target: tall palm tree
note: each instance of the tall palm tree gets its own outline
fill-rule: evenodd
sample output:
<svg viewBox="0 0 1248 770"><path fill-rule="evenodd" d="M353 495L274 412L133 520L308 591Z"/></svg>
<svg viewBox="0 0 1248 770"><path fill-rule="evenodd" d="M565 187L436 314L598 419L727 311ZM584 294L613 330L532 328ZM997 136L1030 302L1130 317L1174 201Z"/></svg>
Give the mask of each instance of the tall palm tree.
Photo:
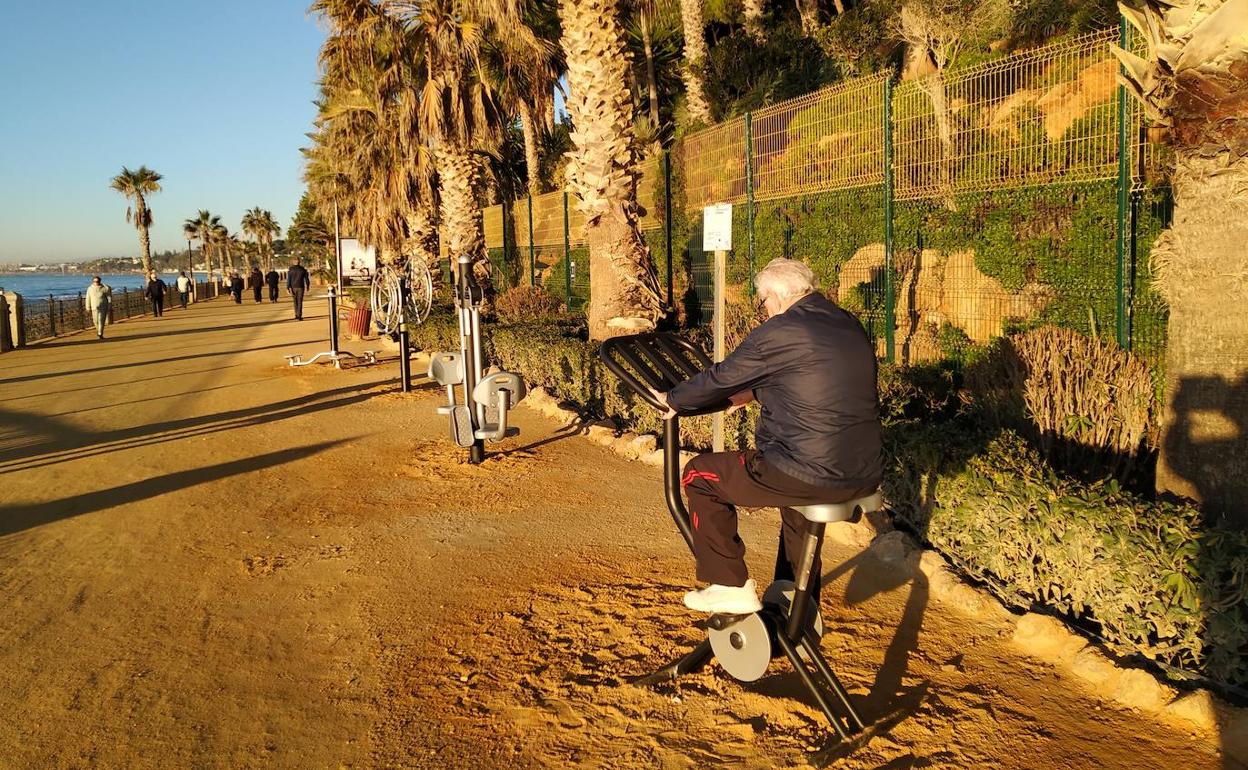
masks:
<svg viewBox="0 0 1248 770"><path fill-rule="evenodd" d="M1236 516L1241 525L1248 526L1248 385L1248 256L1243 245L1248 242L1248 99L1248 0L1143 0L1137 5L1120 5L1121 11L1148 43L1148 59L1119 49L1124 84L1143 104L1150 118L1165 129L1174 154L1172 185L1174 209L1172 224L1158 239L1151 252L1156 286L1169 304L1165 368L1166 396L1157 487L1203 501L1207 510Z"/></svg>
<svg viewBox="0 0 1248 770"><path fill-rule="evenodd" d="M272 262L272 242L275 237L280 234L281 229L269 211L255 207L244 213L241 224L242 231L253 238L259 251L259 257L264 263L266 270L271 268Z"/></svg>
<svg viewBox="0 0 1248 770"><path fill-rule="evenodd" d="M705 91L705 71L707 52L702 7L702 0L680 0L681 17L684 29L684 40L685 62L683 74L685 82L687 107L691 123L709 124L714 121Z"/></svg>
<svg viewBox="0 0 1248 770"><path fill-rule="evenodd" d="M206 267L209 275L209 280L213 281L213 272L212 257L214 242L213 231L220 223L220 217L213 215L207 210L198 210L196 217L185 220L184 225L184 233L195 232L195 237L199 239L205 256Z"/></svg>
<svg viewBox="0 0 1248 770"><path fill-rule="evenodd" d="M214 217L215 222L211 229L209 237L217 247L221 249L224 255L224 261L225 269L232 273L235 269L231 246L237 244L236 240L229 232L227 227L220 223L219 217Z"/></svg>
<svg viewBox="0 0 1248 770"><path fill-rule="evenodd" d="M133 171L123 166L122 171L111 180L110 187L132 201L133 205L127 208L126 219L128 223L132 222L138 231L144 272L148 273L152 271L149 230L153 220L151 211L146 202L146 196L159 192L161 188L158 182L163 178L160 174L144 165Z"/></svg>
<svg viewBox="0 0 1248 770"><path fill-rule="evenodd" d="M628 82L628 62L615 0L561 0L562 42L568 69L568 110L573 124L572 139L575 146L566 169L567 180L586 219L585 233L590 249L590 283L589 331L592 338L599 339L653 329L663 314L654 262L638 230L637 175L634 169L633 123Z"/></svg>
<svg viewBox="0 0 1248 770"><path fill-rule="evenodd" d="M378 247L382 262L395 263L411 255L432 267L438 259L438 197L428 137L421 133L419 122L425 48L420 30L407 25L368 0L317 0L311 8L325 18L331 30L320 56L323 71L321 109L313 147L305 151L309 161L305 175L312 199L324 219L329 219L337 206L343 222L359 237Z"/></svg>
<svg viewBox="0 0 1248 770"><path fill-rule="evenodd" d="M190 219L184 221L183 233L188 242L200 239L200 234L194 220ZM201 252L205 261L205 268L209 270L208 257L208 253L206 245L201 242ZM192 259L192 269L194 264Z"/></svg>
<svg viewBox="0 0 1248 770"><path fill-rule="evenodd" d="M422 92L417 108L420 133L429 141L439 182L440 216L452 260L467 257L487 293L487 301L492 293L478 194L481 174L480 153L496 145L506 118L498 94L483 75L482 46L488 35L494 32L496 40L510 35L509 46L540 46L525 22L523 4L512 0L428 0L424 2L402 2L395 0L384 5L405 23L409 31L421 41L425 71Z"/></svg>

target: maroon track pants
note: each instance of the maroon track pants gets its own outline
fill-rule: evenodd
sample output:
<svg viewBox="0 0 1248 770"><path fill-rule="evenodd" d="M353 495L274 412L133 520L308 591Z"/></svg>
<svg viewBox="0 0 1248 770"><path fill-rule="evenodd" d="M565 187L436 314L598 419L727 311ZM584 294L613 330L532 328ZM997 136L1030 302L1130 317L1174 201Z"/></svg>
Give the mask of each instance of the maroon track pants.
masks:
<svg viewBox="0 0 1248 770"><path fill-rule="evenodd" d="M804 543L806 520L791 505L844 502L871 494L876 489L843 489L812 486L785 474L768 465L755 449L742 452L705 453L694 458L685 466L682 483L689 505L693 533L696 576L700 581L731 586L742 586L749 577L744 557L745 546L738 533L737 505L749 507L778 507L781 513L782 527L774 579L793 580ZM820 558L816 553L812 574L811 593L817 600L821 571Z"/></svg>

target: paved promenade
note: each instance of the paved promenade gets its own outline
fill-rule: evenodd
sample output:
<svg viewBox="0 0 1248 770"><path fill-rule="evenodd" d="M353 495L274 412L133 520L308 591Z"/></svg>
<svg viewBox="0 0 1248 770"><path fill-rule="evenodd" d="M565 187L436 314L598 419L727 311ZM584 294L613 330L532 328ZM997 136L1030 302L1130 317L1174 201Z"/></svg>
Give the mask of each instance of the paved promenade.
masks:
<svg viewBox="0 0 1248 770"><path fill-rule="evenodd" d="M830 742L816 710L785 667L745 688L714 668L657 692L622 683L666 661L700 634L678 598L691 584L691 563L663 507L657 469L621 458L522 407L515 415L522 432L480 467L463 466L434 410L442 395L424 382L410 395L398 393L394 353L375 366L290 368L282 355L326 349L325 301L310 301L306 321L295 323L286 300L277 305L212 301L111 327L105 342L85 333L0 356L0 768L555 768L825 767L846 752ZM926 587L851 549L829 546L825 648L864 713L882 726L835 766L852 770L929 768L1222 769L1214 739L1185 733L1100 699L1081 682L1017 654L1005 623L974 622L928 599ZM769 572L777 529L773 511L743 517L752 570Z"/></svg>

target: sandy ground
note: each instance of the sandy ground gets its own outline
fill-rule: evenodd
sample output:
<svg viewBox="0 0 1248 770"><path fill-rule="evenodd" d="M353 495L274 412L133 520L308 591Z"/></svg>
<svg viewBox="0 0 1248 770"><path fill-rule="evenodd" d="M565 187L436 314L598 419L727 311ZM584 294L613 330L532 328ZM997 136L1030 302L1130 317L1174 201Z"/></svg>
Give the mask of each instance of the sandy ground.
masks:
<svg viewBox="0 0 1248 770"><path fill-rule="evenodd" d="M824 649L874 730L848 746L836 744L786 663L778 661L761 681L742 687L715 666L657 691L622 683L669 660L700 637L678 596L691 585L689 558L662 506L658 470L627 461L522 408L516 418L523 432L481 467L467 467L446 440L435 389L399 394L395 361L347 370L286 367L281 354L325 349L323 304L301 324L288 320L289 307L218 302L110 328L110 340L71 337L0 356L0 767L391 768L802 768L1230 768L1215 744L1097 699L1080 681L1018 655L1004 626L976 623L927 600L926 590L866 556L828 545ZM755 574L766 576L773 558L774 512L756 512L742 521Z"/></svg>

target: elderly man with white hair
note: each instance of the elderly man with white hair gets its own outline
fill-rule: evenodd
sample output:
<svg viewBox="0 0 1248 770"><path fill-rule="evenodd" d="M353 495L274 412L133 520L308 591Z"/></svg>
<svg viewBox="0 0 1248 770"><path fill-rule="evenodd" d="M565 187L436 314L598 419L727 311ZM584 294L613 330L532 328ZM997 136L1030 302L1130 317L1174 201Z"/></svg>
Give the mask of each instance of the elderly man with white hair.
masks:
<svg viewBox="0 0 1248 770"><path fill-rule="evenodd" d="M686 465L682 480L692 520L697 579L711 585L685 594L685 606L701 612L743 614L761 609L754 580L749 579L744 557L745 547L738 534L736 506L781 508L783 527L775 578L792 580L797 566L790 562L802 552L803 518L789 506L849 501L872 493L881 482L882 464L876 381L877 371L873 344L857 319L820 293L811 269L797 260L776 258L755 276L755 286L769 316L724 360L660 396L674 413L691 412L730 402L729 413L757 400L761 406L754 450L701 454ZM818 579L811 592L817 602ZM813 574L821 574L816 562Z"/></svg>

